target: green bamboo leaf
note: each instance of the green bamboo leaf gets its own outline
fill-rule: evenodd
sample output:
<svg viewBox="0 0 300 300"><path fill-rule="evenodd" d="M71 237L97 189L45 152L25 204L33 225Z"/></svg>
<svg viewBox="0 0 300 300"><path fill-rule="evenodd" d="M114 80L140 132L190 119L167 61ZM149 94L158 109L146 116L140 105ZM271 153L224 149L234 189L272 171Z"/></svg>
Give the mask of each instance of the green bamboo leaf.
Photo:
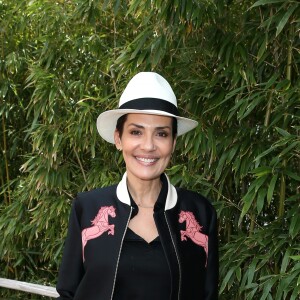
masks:
<svg viewBox="0 0 300 300"><path fill-rule="evenodd" d="M290 17L297 8L300 5L296 3L296 4L292 5L294 6L289 7L288 11L285 13L283 17L280 21L277 26L276 35L276 37L280 34Z"/></svg>
<svg viewBox="0 0 300 300"><path fill-rule="evenodd" d="M289 300L297 300L299 299L300 291L300 275L297 282L297 283L293 290L293 292Z"/></svg>
<svg viewBox="0 0 300 300"><path fill-rule="evenodd" d="M237 267L235 271L236 276L239 282L241 281L241 274L242 270L241 272L241 267Z"/></svg>
<svg viewBox="0 0 300 300"><path fill-rule="evenodd" d="M227 285L233 274L235 270L235 267L232 267L226 274L222 282L220 289L220 292L221 294Z"/></svg>
<svg viewBox="0 0 300 300"><path fill-rule="evenodd" d="M283 273L285 273L287 269L289 263L291 251L291 248L288 248L285 253L282 260L280 272Z"/></svg>
<svg viewBox="0 0 300 300"><path fill-rule="evenodd" d="M267 201L269 205L271 201L273 196L276 183L278 178L278 174L277 174L273 176L270 183L267 194Z"/></svg>
<svg viewBox="0 0 300 300"><path fill-rule="evenodd" d="M258 167L252 171L250 172L254 174L255 174L256 177L261 177L266 175L272 173L272 168L267 166L261 166L263 167Z"/></svg>
<svg viewBox="0 0 300 300"><path fill-rule="evenodd" d="M137 13L135 12L137 11L140 4L140 1L131 1L130 4L128 11L127 9L126 17L127 17L131 14Z"/></svg>
<svg viewBox="0 0 300 300"><path fill-rule="evenodd" d="M291 137L291 134L285 130L278 127L275 127L276 130L284 137Z"/></svg>
<svg viewBox="0 0 300 300"><path fill-rule="evenodd" d="M250 208L252 204L255 197L255 192L253 191L249 192L242 198L244 204L241 212L239 220L239 224L240 224L244 216L246 215Z"/></svg>
<svg viewBox="0 0 300 300"><path fill-rule="evenodd" d="M248 87L246 86L243 86L239 87L229 92L223 100L215 105L214 105L210 108L204 111L203 114L205 114L210 111L213 110L226 102L230 99L237 96L240 93Z"/></svg>
<svg viewBox="0 0 300 300"><path fill-rule="evenodd" d="M259 49L257 56L257 61L259 61L261 59L267 48L268 40L268 38L267 33Z"/></svg>
<svg viewBox="0 0 300 300"><path fill-rule="evenodd" d="M277 279L278 278L274 277L272 278L271 278L262 284L264 288L263 289L263 293L260 299L260 300L264 300L267 299L267 298L270 294L270 292L273 286L277 280Z"/></svg>
<svg viewBox="0 0 300 300"><path fill-rule="evenodd" d="M261 95L257 95L257 98L253 101L247 106L247 110L246 111L241 118L242 119L243 119L249 115L260 103L265 101L265 95L262 97L259 96Z"/></svg>
<svg viewBox="0 0 300 300"><path fill-rule="evenodd" d="M145 42L149 37L152 33L149 29L147 32L144 32L137 37L133 43L135 45L135 49L131 55L130 59L134 59L138 53L142 48L144 46ZM137 41L138 43L136 46Z"/></svg>
<svg viewBox="0 0 300 300"><path fill-rule="evenodd" d="M275 149L274 145L273 147L271 147L262 153L257 156L254 160L254 161L258 161L259 160L263 157L270 153L271 152L275 150Z"/></svg>
<svg viewBox="0 0 300 300"><path fill-rule="evenodd" d="M300 261L300 255L294 255L289 257L292 259L298 261ZM300 282L299 281L299 283L300 283Z"/></svg>
<svg viewBox="0 0 300 300"><path fill-rule="evenodd" d="M257 192L261 187L267 179L269 177L267 176L262 176L257 178L256 178L254 182L253 183L253 184L255 188L255 193L257 193Z"/></svg>
<svg viewBox="0 0 300 300"><path fill-rule="evenodd" d="M223 153L219 161L216 171L215 177L215 181L217 181L220 177L222 171L227 158L228 154L227 152L223 152Z"/></svg>
<svg viewBox="0 0 300 300"><path fill-rule="evenodd" d="M289 152L290 156L292 151L290 151L294 148L299 149L300 147L299 148L300 144L300 141L295 141L297 142L294 142L291 144L279 154L279 157L284 157L287 152L288 154Z"/></svg>
<svg viewBox="0 0 300 300"><path fill-rule="evenodd" d="M266 84L265 88L266 90L270 88L276 81L279 77L281 75L278 73L274 73L276 74L273 74L271 78L270 78Z"/></svg>
<svg viewBox="0 0 300 300"><path fill-rule="evenodd" d="M114 3L115 1L114 6L114 10L113 10L115 15L117 15L118 12L120 7L121 1L119 0L115 0Z"/></svg>
<svg viewBox="0 0 300 300"><path fill-rule="evenodd" d="M232 160L235 156L239 148L239 147L240 146L237 145L233 146L229 153L229 154L226 161L228 164L231 163ZM215 145L215 140L213 140L214 142L213 146L211 146L211 149L213 149L215 154L216 150Z"/></svg>
<svg viewBox="0 0 300 300"><path fill-rule="evenodd" d="M239 53L242 58L242 60L246 62L247 61L248 53L246 51L245 47L243 45L239 44L237 47L237 49Z"/></svg>
<svg viewBox="0 0 300 300"><path fill-rule="evenodd" d="M230 42L231 44L232 38L232 37L233 36L229 35L223 40L222 47L221 46L220 50L218 54L218 59L221 59L223 56L223 52L225 51L226 47Z"/></svg>
<svg viewBox="0 0 300 300"><path fill-rule="evenodd" d="M257 262L258 264L258 259L256 258L254 258L249 267L247 271L247 285L252 284L253 282L254 275L256 270Z"/></svg>
<svg viewBox="0 0 300 300"><path fill-rule="evenodd" d="M293 238L297 236L300 232L300 219L298 215L299 214L295 214L292 218L290 223L289 230L289 235Z"/></svg>
<svg viewBox="0 0 300 300"><path fill-rule="evenodd" d="M201 136L197 136L194 140L193 152L196 153L200 153L199 149L201 145L202 145L204 144L200 142L202 142Z"/></svg>
<svg viewBox="0 0 300 300"><path fill-rule="evenodd" d="M295 279L295 278L299 276L299 273L293 272L295 273L291 273L280 281L279 288L277 289L276 300L278 299L278 300L282 299L282 296L285 295L289 294L290 292L294 290L293 282Z"/></svg>
<svg viewBox="0 0 300 300"><path fill-rule="evenodd" d="M275 88L277 91L286 90L290 87L291 83L289 79L285 79L277 83L276 87Z"/></svg>
<svg viewBox="0 0 300 300"><path fill-rule="evenodd" d="M152 46L153 49L151 49L152 55L153 55L151 61L152 68L154 68L159 62L163 55L163 45L161 45L164 41L163 42L164 38L163 36L160 36Z"/></svg>
<svg viewBox="0 0 300 300"><path fill-rule="evenodd" d="M144 62L147 55L149 55L149 52L146 50L141 50L141 52L138 57L137 64L137 66L139 66Z"/></svg>
<svg viewBox="0 0 300 300"><path fill-rule="evenodd" d="M253 8L255 7L264 5L268 4L281 3L285 2L285 0L260 0L256 2L249 8Z"/></svg>
<svg viewBox="0 0 300 300"><path fill-rule="evenodd" d="M229 61L231 61L232 55L232 51L234 46L233 44L229 44L227 47L227 48L225 56L225 62L227 66L229 65Z"/></svg>
<svg viewBox="0 0 300 300"><path fill-rule="evenodd" d="M247 300L249 300L253 299L254 296L257 295L258 286L256 285L254 286L252 286L252 290L251 292L247 294Z"/></svg>
<svg viewBox="0 0 300 300"><path fill-rule="evenodd" d="M245 105L246 102L247 104L248 99L246 98L241 98L243 99L238 99L237 103L230 109L230 112L235 113L238 109L239 108L243 105Z"/></svg>
<svg viewBox="0 0 300 300"><path fill-rule="evenodd" d="M258 214L260 214L263 208L264 204L264 200L267 194L267 190L266 188L262 188L260 189L259 189L257 197L257 203L256 201L257 206L257 210Z"/></svg>
<svg viewBox="0 0 300 300"><path fill-rule="evenodd" d="M246 100L245 98L245 102L244 100L242 104L239 108L239 110L237 114L237 119L240 120L242 119L242 117L244 114L248 106L249 101L248 97Z"/></svg>

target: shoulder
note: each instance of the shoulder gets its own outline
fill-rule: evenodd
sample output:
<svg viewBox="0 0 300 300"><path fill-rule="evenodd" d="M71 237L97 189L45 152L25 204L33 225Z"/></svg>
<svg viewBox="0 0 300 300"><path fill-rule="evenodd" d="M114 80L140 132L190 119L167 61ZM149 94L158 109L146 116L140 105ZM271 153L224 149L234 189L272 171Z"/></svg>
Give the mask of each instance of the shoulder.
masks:
<svg viewBox="0 0 300 300"><path fill-rule="evenodd" d="M92 189L94 190L80 192L77 194L77 198L83 198L98 197L99 195L108 196L112 194L115 194L117 185L113 185L109 186L100 188Z"/></svg>
<svg viewBox="0 0 300 300"><path fill-rule="evenodd" d="M107 205L112 203L116 197L116 189L117 185L114 185L110 186L101 188L97 188L89 191L79 192L74 200L74 206L77 208L84 207L97 204Z"/></svg>
<svg viewBox="0 0 300 300"><path fill-rule="evenodd" d="M210 200L204 196L197 192L189 190L182 188L176 188L176 189L178 196L178 202L181 207L195 207L198 209L204 209L208 212L215 213L215 209Z"/></svg>
<svg viewBox="0 0 300 300"><path fill-rule="evenodd" d="M204 196L196 192L188 190L181 188L177 188L178 199L177 208L177 213L184 213L188 212L196 219L199 224L205 228L205 232L215 232L214 235L216 235L217 225L217 214L215 209L211 201Z"/></svg>
<svg viewBox="0 0 300 300"><path fill-rule="evenodd" d="M105 187L103 188L99 188L88 191L78 193L74 200L72 204L71 215L75 215L81 229L86 228L90 226L92 220L97 216L98 212L103 208L107 206L115 206L117 201L116 192L116 185Z"/></svg>

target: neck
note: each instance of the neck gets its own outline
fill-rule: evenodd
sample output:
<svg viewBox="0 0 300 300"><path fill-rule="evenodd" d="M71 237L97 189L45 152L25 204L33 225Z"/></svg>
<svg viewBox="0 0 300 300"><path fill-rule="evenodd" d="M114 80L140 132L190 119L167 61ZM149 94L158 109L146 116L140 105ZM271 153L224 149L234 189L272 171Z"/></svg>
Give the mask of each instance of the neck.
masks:
<svg viewBox="0 0 300 300"><path fill-rule="evenodd" d="M136 181L132 182L130 179L130 175L127 178L127 183L128 189L133 199L138 206L145 208L153 208L156 202L161 189L161 183L160 178L158 178L154 180L149 181L143 180L141 180L137 182Z"/></svg>

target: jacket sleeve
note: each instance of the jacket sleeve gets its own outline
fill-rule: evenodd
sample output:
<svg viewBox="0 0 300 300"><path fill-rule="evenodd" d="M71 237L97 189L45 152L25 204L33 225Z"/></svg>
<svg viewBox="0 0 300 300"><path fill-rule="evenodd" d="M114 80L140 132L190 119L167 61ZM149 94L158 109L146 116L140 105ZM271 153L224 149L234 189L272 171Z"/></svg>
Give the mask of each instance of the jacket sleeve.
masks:
<svg viewBox="0 0 300 300"><path fill-rule="evenodd" d="M218 242L217 218L216 213L214 207L213 211L209 229L208 242L208 252L207 269L207 273L205 287L205 300L218 300L218 291L219 269L219 265Z"/></svg>
<svg viewBox="0 0 300 300"><path fill-rule="evenodd" d="M59 272L57 285L56 288L59 295L61 295L57 299L63 300L68 299L73 299L84 272L82 254L81 228L80 227L76 211L76 207L77 199L75 199L72 205L70 217L69 222L67 238L66 238L62 260Z"/></svg>

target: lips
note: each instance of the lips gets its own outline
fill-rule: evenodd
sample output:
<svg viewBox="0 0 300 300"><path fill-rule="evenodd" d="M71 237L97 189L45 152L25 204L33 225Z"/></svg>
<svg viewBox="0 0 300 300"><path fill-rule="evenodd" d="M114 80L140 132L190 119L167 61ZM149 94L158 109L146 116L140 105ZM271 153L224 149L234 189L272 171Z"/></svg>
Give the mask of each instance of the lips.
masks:
<svg viewBox="0 0 300 300"><path fill-rule="evenodd" d="M158 161L158 158L150 158L140 157L136 157L137 160L140 161L144 163L150 164L155 162Z"/></svg>

